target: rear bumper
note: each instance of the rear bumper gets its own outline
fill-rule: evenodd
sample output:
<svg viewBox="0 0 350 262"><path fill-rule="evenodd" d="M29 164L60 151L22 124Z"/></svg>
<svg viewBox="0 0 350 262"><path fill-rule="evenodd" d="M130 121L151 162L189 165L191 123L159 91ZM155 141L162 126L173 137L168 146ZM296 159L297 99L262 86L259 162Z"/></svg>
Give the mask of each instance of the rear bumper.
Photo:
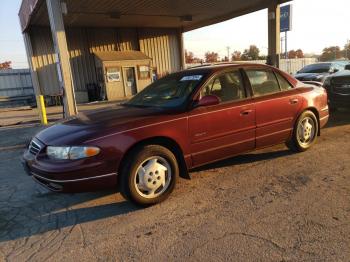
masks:
<svg viewBox="0 0 350 262"><path fill-rule="evenodd" d="M328 123L329 119L329 107L328 106L324 107L324 108L320 110L319 115L319 119L320 129L322 128Z"/></svg>
<svg viewBox="0 0 350 262"><path fill-rule="evenodd" d="M320 128L322 128L327 124L329 119L329 115L327 115L320 118Z"/></svg>

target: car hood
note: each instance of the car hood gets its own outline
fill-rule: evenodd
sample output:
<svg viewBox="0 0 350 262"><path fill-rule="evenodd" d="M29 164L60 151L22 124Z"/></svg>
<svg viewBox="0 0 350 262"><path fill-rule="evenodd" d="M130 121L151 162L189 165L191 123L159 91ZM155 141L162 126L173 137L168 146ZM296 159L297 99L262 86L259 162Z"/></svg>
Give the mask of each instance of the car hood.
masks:
<svg viewBox="0 0 350 262"><path fill-rule="evenodd" d="M295 78L299 79L308 80L313 80L318 79L316 78L320 76L325 77L329 75L329 73L328 73L299 73L295 75Z"/></svg>
<svg viewBox="0 0 350 262"><path fill-rule="evenodd" d="M77 145L83 143L88 140L114 132L124 131L144 124L151 121L158 116L162 114L167 114L170 112L163 109L157 108L144 108L121 106L116 106L114 107L108 108L91 112L86 112L80 113L76 116L58 123L50 127L45 129L36 135L36 138L47 145Z"/></svg>
<svg viewBox="0 0 350 262"><path fill-rule="evenodd" d="M350 77L350 70L344 70L340 71L332 75L332 77Z"/></svg>

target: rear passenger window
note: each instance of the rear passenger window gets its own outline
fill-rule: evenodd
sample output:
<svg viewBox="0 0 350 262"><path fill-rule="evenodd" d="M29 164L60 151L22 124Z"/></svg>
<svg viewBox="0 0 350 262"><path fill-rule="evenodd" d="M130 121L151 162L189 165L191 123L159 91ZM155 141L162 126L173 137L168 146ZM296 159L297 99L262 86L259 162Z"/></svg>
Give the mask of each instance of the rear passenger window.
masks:
<svg viewBox="0 0 350 262"><path fill-rule="evenodd" d="M222 102L227 102L232 101L239 100L246 97L241 75L239 69L234 71L227 72L219 75L210 81L201 91L201 97L208 95L215 95L219 97Z"/></svg>
<svg viewBox="0 0 350 262"><path fill-rule="evenodd" d="M278 73L276 73L277 78L281 89L283 91L291 90L293 87L287 80Z"/></svg>
<svg viewBox="0 0 350 262"><path fill-rule="evenodd" d="M255 97L257 97L261 96L275 93L280 92L280 88L276 78L273 72L268 70L247 70L246 72L252 87L253 93Z"/></svg>

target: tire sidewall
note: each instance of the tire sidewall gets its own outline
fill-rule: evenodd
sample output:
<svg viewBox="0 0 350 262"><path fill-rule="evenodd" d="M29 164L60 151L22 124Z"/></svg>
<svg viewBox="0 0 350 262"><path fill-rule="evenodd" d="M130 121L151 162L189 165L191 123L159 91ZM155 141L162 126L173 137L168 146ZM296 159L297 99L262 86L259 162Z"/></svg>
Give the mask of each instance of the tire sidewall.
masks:
<svg viewBox="0 0 350 262"><path fill-rule="evenodd" d="M123 187L122 191L123 195L135 203L139 205L145 206L154 204L159 203L165 200L170 194L174 190L177 178L179 174L179 166L176 159L175 155L171 151L164 147L155 145L149 145L138 149L131 155L131 159L127 159L126 161L131 160L124 170L122 175L124 182L121 186ZM154 198L146 198L140 195L137 190L134 181L137 174L137 170L141 163L145 161L148 157L149 158L154 156L158 156L163 158L169 163L171 170L171 180L167 190L160 195Z"/></svg>
<svg viewBox="0 0 350 262"><path fill-rule="evenodd" d="M319 130L319 125L317 119L315 115L312 111L306 111L301 114L296 122L293 134L293 139L298 151L305 151L307 150L314 145L317 139L318 134ZM315 124L315 135L312 141L312 142L305 146L300 143L298 137L298 133L297 135L299 125L301 122L305 117L309 117L312 118Z"/></svg>

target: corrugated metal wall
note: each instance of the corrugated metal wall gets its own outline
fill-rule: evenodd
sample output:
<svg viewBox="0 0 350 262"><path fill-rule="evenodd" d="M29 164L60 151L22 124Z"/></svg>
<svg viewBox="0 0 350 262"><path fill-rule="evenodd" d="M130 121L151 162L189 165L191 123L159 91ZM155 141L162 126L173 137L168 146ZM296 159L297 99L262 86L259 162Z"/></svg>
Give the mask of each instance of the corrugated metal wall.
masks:
<svg viewBox="0 0 350 262"><path fill-rule="evenodd" d="M33 56L32 60L33 66L36 69L41 89L42 89L45 95L55 95L59 93L59 85L57 71L55 63L55 58L51 32L49 27L34 27L30 30L31 42L33 50Z"/></svg>
<svg viewBox="0 0 350 262"><path fill-rule="evenodd" d="M31 79L31 75L29 69L11 69L9 70L0 70L0 97L9 97L20 96L33 95L34 93L33 87Z"/></svg>
<svg viewBox="0 0 350 262"><path fill-rule="evenodd" d="M169 73L179 70L181 66L180 57L179 41L177 31L169 29L140 29L139 33L140 51L141 51L153 59L151 64L157 68L157 74L162 75Z"/></svg>
<svg viewBox="0 0 350 262"><path fill-rule="evenodd" d="M98 51L111 51L140 50L152 58L152 65L157 67L157 73L161 75L179 70L181 66L180 58L178 33L176 29L147 29L125 28L67 28L66 30L69 53L71 58L71 65L75 90L85 92L87 84L92 83L96 83L96 70L93 52ZM59 92L59 87L54 59L54 52L51 34L49 27L33 27L30 32L34 55L33 60L33 66L36 67L41 88L45 95L57 95Z"/></svg>

